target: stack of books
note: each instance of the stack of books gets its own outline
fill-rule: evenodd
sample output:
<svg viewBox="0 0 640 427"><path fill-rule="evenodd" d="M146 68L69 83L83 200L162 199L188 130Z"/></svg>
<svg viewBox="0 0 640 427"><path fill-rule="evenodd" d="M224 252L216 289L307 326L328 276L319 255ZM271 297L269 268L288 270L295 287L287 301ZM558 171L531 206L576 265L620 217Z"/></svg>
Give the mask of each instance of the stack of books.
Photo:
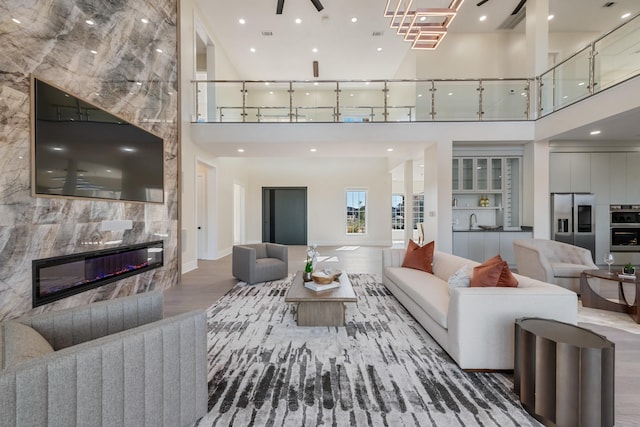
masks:
<svg viewBox="0 0 640 427"><path fill-rule="evenodd" d="M340 286L339 282L335 281L328 284L319 284L312 281L310 282L304 282L304 286L309 289L316 291L322 291L331 289L336 288Z"/></svg>

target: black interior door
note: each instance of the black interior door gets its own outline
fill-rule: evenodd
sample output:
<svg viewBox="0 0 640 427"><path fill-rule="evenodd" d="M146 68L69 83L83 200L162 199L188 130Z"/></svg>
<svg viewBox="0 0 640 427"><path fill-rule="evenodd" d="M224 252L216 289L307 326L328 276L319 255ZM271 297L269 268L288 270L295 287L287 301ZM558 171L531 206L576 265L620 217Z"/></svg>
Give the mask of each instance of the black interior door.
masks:
<svg viewBox="0 0 640 427"><path fill-rule="evenodd" d="M307 245L307 189L303 187L301 188L269 188L263 187L263 242L269 242L290 245Z"/></svg>

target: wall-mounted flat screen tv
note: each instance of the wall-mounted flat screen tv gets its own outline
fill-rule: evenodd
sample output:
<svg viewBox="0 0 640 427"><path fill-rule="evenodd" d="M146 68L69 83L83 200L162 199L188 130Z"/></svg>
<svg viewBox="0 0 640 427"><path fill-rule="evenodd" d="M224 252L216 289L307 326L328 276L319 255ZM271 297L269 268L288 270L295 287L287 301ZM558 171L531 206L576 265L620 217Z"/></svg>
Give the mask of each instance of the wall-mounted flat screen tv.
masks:
<svg viewBox="0 0 640 427"><path fill-rule="evenodd" d="M33 108L34 126L32 170L32 192L34 196L62 196L78 198L107 199L126 201L162 203L164 199L163 182L164 170L163 157L163 139L115 116L71 94L38 79L33 78L34 96Z"/></svg>

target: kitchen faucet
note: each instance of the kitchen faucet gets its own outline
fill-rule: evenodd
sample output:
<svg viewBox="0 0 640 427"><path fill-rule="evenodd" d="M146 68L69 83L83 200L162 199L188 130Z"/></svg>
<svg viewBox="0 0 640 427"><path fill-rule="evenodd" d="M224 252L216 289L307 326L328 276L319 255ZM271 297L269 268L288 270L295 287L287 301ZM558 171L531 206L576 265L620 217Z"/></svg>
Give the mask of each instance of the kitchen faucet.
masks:
<svg viewBox="0 0 640 427"><path fill-rule="evenodd" d="M477 225L477 217L475 213L472 213L470 216L469 223L469 227L471 228L475 228Z"/></svg>

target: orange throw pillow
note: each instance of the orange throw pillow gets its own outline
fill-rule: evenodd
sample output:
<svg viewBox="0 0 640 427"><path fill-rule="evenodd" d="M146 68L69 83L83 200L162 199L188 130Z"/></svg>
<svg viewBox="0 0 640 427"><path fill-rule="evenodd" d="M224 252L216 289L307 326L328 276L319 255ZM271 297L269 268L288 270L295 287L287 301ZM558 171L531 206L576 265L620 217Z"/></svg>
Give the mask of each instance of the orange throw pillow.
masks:
<svg viewBox="0 0 640 427"><path fill-rule="evenodd" d="M506 261L504 261L499 255L498 255L473 268L473 275L470 281L470 287L517 287L518 282L511 272Z"/></svg>
<svg viewBox="0 0 640 427"><path fill-rule="evenodd" d="M424 246L420 246L410 239L402 265L402 267L410 268L424 271L433 274L432 267L434 248L434 240Z"/></svg>

